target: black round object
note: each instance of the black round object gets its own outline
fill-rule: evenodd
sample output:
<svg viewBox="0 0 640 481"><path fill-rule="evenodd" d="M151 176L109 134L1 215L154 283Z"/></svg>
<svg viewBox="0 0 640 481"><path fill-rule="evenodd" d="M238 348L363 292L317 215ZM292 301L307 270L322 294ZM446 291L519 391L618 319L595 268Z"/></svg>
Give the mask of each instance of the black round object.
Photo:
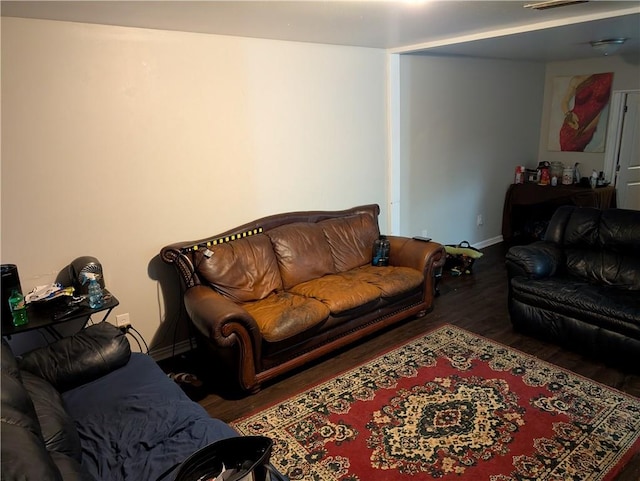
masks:
<svg viewBox="0 0 640 481"><path fill-rule="evenodd" d="M178 470L175 481L196 481L214 479L222 473L224 467L228 471L224 479L230 481L238 481L245 478L257 469L267 469L273 443L272 439L262 436L238 436L217 441L206 446L197 451L184 461Z"/></svg>
<svg viewBox="0 0 640 481"><path fill-rule="evenodd" d="M75 259L69 266L69 276L72 286L75 288L74 295L86 295L88 292L89 281L83 276L88 273L95 274L98 282L103 289L105 287L102 267L97 258L90 256L83 256Z"/></svg>

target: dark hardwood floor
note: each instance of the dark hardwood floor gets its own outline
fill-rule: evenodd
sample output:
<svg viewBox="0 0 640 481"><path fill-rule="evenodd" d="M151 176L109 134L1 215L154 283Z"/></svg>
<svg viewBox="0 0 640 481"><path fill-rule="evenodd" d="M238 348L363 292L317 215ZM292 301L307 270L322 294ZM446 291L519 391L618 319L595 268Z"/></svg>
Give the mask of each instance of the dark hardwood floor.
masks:
<svg viewBox="0 0 640 481"><path fill-rule="evenodd" d="M433 311L422 318L411 320L367 338L356 344L264 386L260 392L244 397L233 396L204 390L192 393L201 405L213 416L229 422L273 404L310 386L366 361L391 348L444 324L451 324L507 345L624 392L640 397L640 376L627 373L608 367L603 363L566 350L560 347L519 334L512 329L507 309L507 280L504 258L507 247L502 243L483 249L484 256L477 261L472 275L456 277L445 274L440 286L441 295L436 299ZM617 481L640 480L640 453L627 467Z"/></svg>

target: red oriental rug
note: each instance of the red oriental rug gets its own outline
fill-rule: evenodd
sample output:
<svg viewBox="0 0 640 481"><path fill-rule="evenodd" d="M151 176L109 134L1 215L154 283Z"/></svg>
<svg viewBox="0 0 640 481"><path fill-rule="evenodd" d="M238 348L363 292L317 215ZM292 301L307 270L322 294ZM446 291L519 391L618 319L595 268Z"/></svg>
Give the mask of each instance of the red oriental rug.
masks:
<svg viewBox="0 0 640 481"><path fill-rule="evenodd" d="M247 435L266 435L275 440L272 463L292 480L336 481L395 481L420 479L510 481L611 480L640 448L640 400L520 352L452 326L447 325L328 381L232 424L240 432Z"/></svg>

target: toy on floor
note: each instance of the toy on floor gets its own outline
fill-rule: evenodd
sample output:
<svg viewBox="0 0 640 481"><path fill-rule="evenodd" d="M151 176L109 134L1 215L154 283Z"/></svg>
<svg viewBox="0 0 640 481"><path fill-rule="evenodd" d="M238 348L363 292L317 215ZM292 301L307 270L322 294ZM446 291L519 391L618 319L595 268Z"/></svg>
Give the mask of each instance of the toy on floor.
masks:
<svg viewBox="0 0 640 481"><path fill-rule="evenodd" d="M202 386L202 380L198 379L196 375L189 373L174 373L172 372L168 374L169 379L170 378L180 385L186 384L197 388Z"/></svg>
<svg viewBox="0 0 640 481"><path fill-rule="evenodd" d="M446 256L445 269L449 269L453 276L459 276L463 274L471 275L473 265L477 259L483 256L483 253L470 245L468 241L464 241L456 245L445 245Z"/></svg>

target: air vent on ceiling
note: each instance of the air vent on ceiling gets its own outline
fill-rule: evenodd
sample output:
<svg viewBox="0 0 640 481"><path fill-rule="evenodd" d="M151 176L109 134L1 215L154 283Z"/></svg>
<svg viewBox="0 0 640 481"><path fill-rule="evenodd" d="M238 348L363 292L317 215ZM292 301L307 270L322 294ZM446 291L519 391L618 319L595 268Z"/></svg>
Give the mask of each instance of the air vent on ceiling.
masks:
<svg viewBox="0 0 640 481"><path fill-rule="evenodd" d="M543 1L524 5L524 8L528 8L536 10L542 10L561 7L588 2L588 0L546 0L548 1Z"/></svg>

